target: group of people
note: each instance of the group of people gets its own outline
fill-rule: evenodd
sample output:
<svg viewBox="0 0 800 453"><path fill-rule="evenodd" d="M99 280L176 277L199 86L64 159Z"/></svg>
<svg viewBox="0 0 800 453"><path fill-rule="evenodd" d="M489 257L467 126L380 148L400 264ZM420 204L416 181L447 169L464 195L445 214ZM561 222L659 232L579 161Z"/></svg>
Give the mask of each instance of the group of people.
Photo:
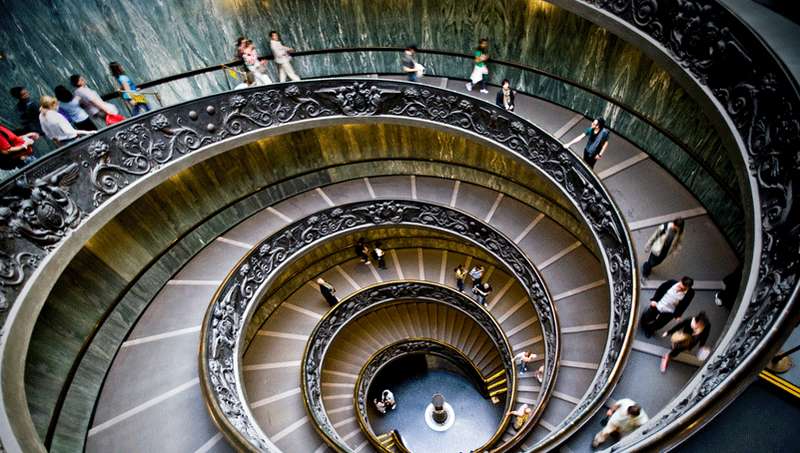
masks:
<svg viewBox="0 0 800 453"><path fill-rule="evenodd" d="M243 82L235 87L235 89L241 89L253 86L266 85L271 84L272 80L268 73L268 65L267 61L260 58L253 41L241 35L236 42L236 49L235 54L236 58L242 60L247 70L245 74L245 78ZM279 32L272 30L269 35L270 37L270 49L275 63L278 69L278 77L280 82L284 82L287 78L293 81L297 81L301 80L295 71L291 63L291 53L294 49L283 44Z"/></svg>
<svg viewBox="0 0 800 453"><path fill-rule="evenodd" d="M38 100L34 99L29 89L23 86L12 87L9 93L16 101L16 108L21 126L16 132L0 125L0 168L7 170L19 168L35 159L32 144L44 134L56 147L68 144L82 136L94 134L100 126L113 124L125 120L115 105L105 101L95 90L88 86L87 79L80 74L72 74L69 79L69 87L64 84L54 86L52 94L41 95ZM134 115L150 110L146 97L138 91L136 84L126 75L122 65L116 62L110 62L109 69L116 82L123 100Z"/></svg>
<svg viewBox="0 0 800 453"><path fill-rule="evenodd" d="M378 268L383 270L387 269L385 259L385 251L383 250L381 242L377 241L371 247L364 238L360 238L355 245L355 250L356 254L361 260L363 264L371 265L373 259L377 264Z"/></svg>
<svg viewBox="0 0 800 453"><path fill-rule="evenodd" d="M472 292L476 297L477 302L483 306L486 306L486 302L493 289L488 281L483 281L485 270L484 266L477 264L474 266L467 272L463 264L459 264L454 270L456 285L459 291L463 293L465 286L465 281L468 276L472 282Z"/></svg>
<svg viewBox="0 0 800 453"><path fill-rule="evenodd" d="M389 410L395 410L397 405L394 395L390 390L386 389L381 392L380 398L373 398L373 403L377 411L381 414L385 414Z"/></svg>

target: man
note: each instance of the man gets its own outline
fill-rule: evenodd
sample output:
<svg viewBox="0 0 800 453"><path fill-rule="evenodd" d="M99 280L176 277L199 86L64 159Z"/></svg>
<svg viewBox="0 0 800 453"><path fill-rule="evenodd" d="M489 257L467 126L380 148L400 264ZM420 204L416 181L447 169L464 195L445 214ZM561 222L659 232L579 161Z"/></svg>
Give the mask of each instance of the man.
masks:
<svg viewBox="0 0 800 453"><path fill-rule="evenodd" d="M582 140L584 136L588 137L587 143L584 149L583 160L592 170L597 161L602 157L606 150L608 145L609 133L605 126L605 120L599 117L592 122L591 127L586 129L583 133L568 143L564 144L564 148L568 148Z"/></svg>
<svg viewBox="0 0 800 453"><path fill-rule="evenodd" d="M645 253L649 253L648 260L643 264L642 271L642 275L643 279L647 279L651 273L652 269L664 261L668 255L679 249L684 229L684 220L679 217L672 221L660 225L649 239L645 247Z"/></svg>
<svg viewBox="0 0 800 453"><path fill-rule="evenodd" d="M335 306L339 302L337 297L335 295L336 290L331 284L327 282L322 278L318 278L316 282L319 285L320 291L323 296L328 304L332 307Z"/></svg>
<svg viewBox="0 0 800 453"><path fill-rule="evenodd" d="M35 159L33 156L32 144L40 137L36 132L30 132L22 136L18 136L4 126L0 125L0 169L9 170L20 168Z"/></svg>
<svg viewBox="0 0 800 453"><path fill-rule="evenodd" d="M592 448L596 448L603 443L612 435L621 436L630 432L641 426L649 420L648 416L637 403L630 399L625 398L617 401L606 413L608 420L605 426L594 438L592 442Z"/></svg>
<svg viewBox="0 0 800 453"><path fill-rule="evenodd" d="M10 89L10 93L17 101L16 109L20 117L21 129L21 133L35 132L41 135L42 131L39 120L39 104L32 99L29 91L24 87L18 86Z"/></svg>
<svg viewBox="0 0 800 453"><path fill-rule="evenodd" d="M482 277L484 273L484 268L480 265L476 265L470 270L469 274L473 282L473 290L480 285L482 281Z"/></svg>
<svg viewBox="0 0 800 453"><path fill-rule="evenodd" d="M649 306L646 311L642 314L639 326L644 332L646 337L650 338L654 333L668 324L670 320L674 319L679 321L682 315L694 297L693 280L689 277L685 276L679 281L673 280L669 280L660 285L651 299Z"/></svg>
<svg viewBox="0 0 800 453"><path fill-rule="evenodd" d="M528 371L528 364L536 360L538 355L529 351L522 351L514 357L515 362L520 362L520 375Z"/></svg>
<svg viewBox="0 0 800 453"><path fill-rule="evenodd" d="M385 270L387 269L385 259L385 252L383 251L381 242L376 242L373 248L372 252L372 256L377 263L379 269Z"/></svg>
<svg viewBox="0 0 800 453"><path fill-rule="evenodd" d="M416 46L410 45L405 48L403 56L401 60L403 72L407 74L409 81L416 82L420 76L421 77L424 70L424 67L417 62L415 58L416 52Z"/></svg>
<svg viewBox="0 0 800 453"><path fill-rule="evenodd" d="M292 57L288 54L294 51L294 49L283 45L280 40L280 34L276 31L271 31L270 34L271 39L270 44L271 51L279 70L279 82L285 82L287 77L293 81L299 81L300 77L295 72L290 62Z"/></svg>
<svg viewBox="0 0 800 453"><path fill-rule="evenodd" d="M473 288L473 292L477 298L477 302L483 306L487 305L486 304L486 300L489 295L492 291L492 288L488 282L484 282Z"/></svg>

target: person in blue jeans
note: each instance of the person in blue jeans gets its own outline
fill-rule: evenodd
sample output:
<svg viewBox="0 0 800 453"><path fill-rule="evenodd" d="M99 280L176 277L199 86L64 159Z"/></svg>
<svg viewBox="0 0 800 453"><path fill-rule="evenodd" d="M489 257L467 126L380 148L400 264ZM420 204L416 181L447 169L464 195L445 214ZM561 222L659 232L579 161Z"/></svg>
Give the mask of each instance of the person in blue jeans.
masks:
<svg viewBox="0 0 800 453"><path fill-rule="evenodd" d="M589 138L584 149L583 160L592 170L597 161L602 157L606 150L608 145L609 133L605 125L605 120L599 117L592 122L591 127L587 128L584 132L571 141L564 144L564 148L568 148L582 140L585 136Z"/></svg>
<svg viewBox="0 0 800 453"><path fill-rule="evenodd" d="M112 61L109 65L109 70L116 80L123 99L130 109L133 116L146 112L150 110L149 106L144 95L137 94L132 92L138 91L136 84L126 75L124 70L120 63Z"/></svg>

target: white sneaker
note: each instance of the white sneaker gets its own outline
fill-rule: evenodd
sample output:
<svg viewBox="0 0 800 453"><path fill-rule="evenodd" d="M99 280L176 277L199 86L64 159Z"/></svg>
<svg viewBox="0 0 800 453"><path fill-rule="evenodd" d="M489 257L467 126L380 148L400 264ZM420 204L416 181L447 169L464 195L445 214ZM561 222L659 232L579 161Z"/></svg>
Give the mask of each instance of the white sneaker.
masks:
<svg viewBox="0 0 800 453"><path fill-rule="evenodd" d="M482 89L481 88L480 93L488 94L489 93L488 90L484 89Z"/></svg>
<svg viewBox="0 0 800 453"><path fill-rule="evenodd" d="M472 91L473 86L471 82L467 82L469 83L466 83L466 88L468 91Z"/></svg>
<svg viewBox="0 0 800 453"><path fill-rule="evenodd" d="M718 307L722 307L723 306L723 302L720 298L719 296L719 292L717 292L716 294L715 292L715 297L714 299L715 303Z"/></svg>

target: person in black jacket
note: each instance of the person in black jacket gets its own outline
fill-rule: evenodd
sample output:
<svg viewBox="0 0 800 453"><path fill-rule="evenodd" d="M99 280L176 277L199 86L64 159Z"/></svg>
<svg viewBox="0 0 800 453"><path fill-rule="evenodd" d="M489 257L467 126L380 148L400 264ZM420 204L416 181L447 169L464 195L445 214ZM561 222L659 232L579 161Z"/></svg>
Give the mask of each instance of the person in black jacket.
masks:
<svg viewBox="0 0 800 453"><path fill-rule="evenodd" d="M501 88L497 93L496 98L496 105L508 111L514 111L515 103L515 95L514 91L510 87L510 83L508 79L504 79L502 83Z"/></svg>
<svg viewBox="0 0 800 453"><path fill-rule="evenodd" d="M331 307L335 306L338 302L337 296L335 296L336 290L333 286L322 278L318 278L316 282L319 286L320 291L322 295L326 301Z"/></svg>
<svg viewBox="0 0 800 453"><path fill-rule="evenodd" d="M681 316L692 300L694 296L693 281L690 277L685 276L679 281L673 280L669 280L660 285L651 299L650 304L646 311L641 315L639 327L644 331L646 337L650 338L654 333L668 324L671 319L680 320Z"/></svg>
<svg viewBox="0 0 800 453"><path fill-rule="evenodd" d="M690 350L696 346L702 348L698 354L698 358L705 359L710 351L705 345L708 339L711 325L709 320L704 312L700 312L692 318L686 319L674 326L662 335L664 337L671 336L671 340L672 346L671 350L662 357L660 372L665 372L671 358L677 357L681 352Z"/></svg>

